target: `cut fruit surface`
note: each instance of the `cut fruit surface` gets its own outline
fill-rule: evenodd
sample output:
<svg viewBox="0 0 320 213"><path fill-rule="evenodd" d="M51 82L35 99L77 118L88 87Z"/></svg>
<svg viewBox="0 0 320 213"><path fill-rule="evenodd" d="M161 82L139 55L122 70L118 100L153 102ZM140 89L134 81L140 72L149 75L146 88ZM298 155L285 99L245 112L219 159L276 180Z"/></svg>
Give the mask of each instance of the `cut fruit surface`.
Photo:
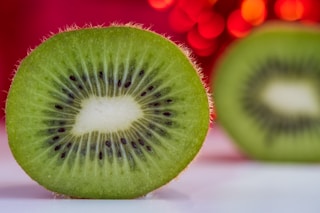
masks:
<svg viewBox="0 0 320 213"><path fill-rule="evenodd" d="M98 131L102 133L114 132L118 130L131 128L130 127L134 121L143 118L143 113L137 102L130 96L122 96L118 97L109 98L105 97L92 97L86 100L83 100L80 111L75 119L75 123L71 132L76 135L79 135L94 131Z"/></svg>
<svg viewBox="0 0 320 213"><path fill-rule="evenodd" d="M316 92L316 88L309 83L311 82L304 82L300 79L295 82L289 82L284 79L282 80L277 80L267 86L263 92L262 90L262 102L270 108L277 112L287 116L316 116L320 114L320 109L319 102Z"/></svg>
<svg viewBox="0 0 320 213"><path fill-rule="evenodd" d="M6 107L6 124L10 148L17 161L30 177L48 189L58 193L81 198L133 198L141 196L167 183L178 175L190 162L198 152L206 136L209 125L210 110L207 92L198 74L195 66L182 49L163 36L136 26L127 25L123 26L114 25L109 27L74 29L54 35L32 51L20 64L9 92Z"/></svg>
<svg viewBox="0 0 320 213"><path fill-rule="evenodd" d="M259 28L246 38L240 40L231 46L219 63L216 74L212 81L215 105L218 121L226 130L245 153L256 159L266 160L298 162L307 161L320 161L320 145L319 140L320 120L320 31L316 28L304 26L297 24L271 23Z"/></svg>

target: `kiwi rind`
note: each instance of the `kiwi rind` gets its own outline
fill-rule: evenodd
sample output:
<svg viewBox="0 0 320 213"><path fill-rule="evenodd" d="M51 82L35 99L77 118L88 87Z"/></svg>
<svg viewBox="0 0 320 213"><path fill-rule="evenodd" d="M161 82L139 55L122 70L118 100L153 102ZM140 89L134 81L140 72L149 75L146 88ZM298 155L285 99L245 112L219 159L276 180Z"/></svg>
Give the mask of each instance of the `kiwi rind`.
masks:
<svg viewBox="0 0 320 213"><path fill-rule="evenodd" d="M287 76L284 72L279 71L275 78L281 78L285 81L293 80L298 82L305 81L312 86L316 94L315 96L319 96L318 84L320 72L319 66L320 56L320 32L318 26L311 27L296 23L272 22L255 30L247 37L239 40L235 42L229 47L221 58L212 77L213 98L215 103L215 109L217 113L217 122L221 125L243 152L251 158L264 161L285 162L316 162L320 161L320 146L318 133L319 129L318 123L309 120L318 120L320 115L316 115L308 120L307 128L295 128L293 124L286 132L280 127L281 130L272 132L265 126L260 124L264 122L256 118L254 113L247 113L243 103L244 91L253 91L259 89L260 86L249 88L249 79L260 71L268 76L271 71L267 69L261 71L260 66L268 67L268 64L280 64L279 66L286 67L290 74L290 69L296 69L297 77L280 77L280 75ZM254 85L265 84L262 78L256 78ZM314 97L320 105L319 97ZM284 120L280 118L279 123L284 123ZM305 70L298 71L300 68Z"/></svg>
<svg viewBox="0 0 320 213"><path fill-rule="evenodd" d="M19 65L8 94L6 105L6 126L10 148L16 160L19 164L30 177L46 188L56 193L79 198L133 198L142 196L172 180L192 161L200 149L208 131L210 116L210 99L201 79L198 68L180 47L163 36L135 25L114 25L107 27L100 27L70 28L50 37L32 51L28 55ZM174 120L175 126L167 130L168 135L161 137L159 132L154 131L154 144L141 149L145 156L140 159L139 154L133 151L126 152L126 158L134 158L135 162L134 168L130 165L130 161L115 159L113 163L105 162L101 164L92 162L100 162L97 156L83 160L79 156L75 162L71 159L77 154L70 154L66 158L61 152L58 154L53 150L70 149L81 151L75 144L81 140L73 137L67 139L74 140L73 145L63 144L59 146L52 145L54 139L47 139L52 132L60 130L52 130L47 126L57 124L52 117L48 119L44 118L44 114L49 117L54 115L48 114L48 104L57 110L62 107L54 104L57 99L52 92L57 90L59 86L69 84L66 79L73 80L70 74L66 74L70 69L73 73L80 69L86 69L86 73L98 72L98 66L104 63L120 70L115 64L119 62L123 64L126 70L131 64L130 57L134 57L136 73L142 66L153 66L154 70L150 68L146 72L152 72L164 79L168 79L171 89L179 89L172 93L176 101L174 109L175 115ZM93 85L83 96L95 94L99 95L97 87ZM125 145L121 145L121 136L113 136L119 140L112 145L123 150ZM66 96L77 96L77 93L66 93ZM68 97L63 100L77 99ZM63 155L68 161L61 160Z"/></svg>

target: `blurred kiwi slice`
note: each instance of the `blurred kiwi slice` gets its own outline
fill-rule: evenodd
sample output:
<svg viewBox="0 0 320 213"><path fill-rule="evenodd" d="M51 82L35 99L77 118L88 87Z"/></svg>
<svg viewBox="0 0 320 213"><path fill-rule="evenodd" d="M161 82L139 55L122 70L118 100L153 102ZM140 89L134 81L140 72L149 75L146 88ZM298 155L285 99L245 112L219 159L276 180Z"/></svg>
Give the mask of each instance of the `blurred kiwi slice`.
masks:
<svg viewBox="0 0 320 213"><path fill-rule="evenodd" d="M305 26L295 23L271 22L259 28L246 37L237 41L229 47L218 63L216 72L213 76L212 81L213 93L218 122L246 154L254 159L275 161L302 162L320 161L320 32L318 27Z"/></svg>
<svg viewBox="0 0 320 213"><path fill-rule="evenodd" d="M6 107L6 125L10 147L16 160L29 176L43 186L56 193L78 198L134 198L142 196L167 183L178 175L190 162L198 152L206 136L209 125L210 110L207 90L202 83L198 68L190 59L187 53L178 46L163 36L142 28L136 25L112 25L108 27L93 27L70 29L52 36L32 51L20 64L14 78L8 95Z"/></svg>

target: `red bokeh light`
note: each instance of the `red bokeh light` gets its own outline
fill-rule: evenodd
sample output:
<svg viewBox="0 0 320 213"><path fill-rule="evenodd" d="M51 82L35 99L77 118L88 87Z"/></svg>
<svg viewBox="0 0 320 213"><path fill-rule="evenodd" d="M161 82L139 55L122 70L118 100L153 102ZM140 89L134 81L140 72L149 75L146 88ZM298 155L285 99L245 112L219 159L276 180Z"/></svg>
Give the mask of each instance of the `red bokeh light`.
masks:
<svg viewBox="0 0 320 213"><path fill-rule="evenodd" d="M171 12L169 15L169 23L171 27L175 32L184 33L192 29L192 28L196 23L196 21L190 18L186 12L180 8L179 7L175 7Z"/></svg>
<svg viewBox="0 0 320 213"><path fill-rule="evenodd" d="M207 39L211 39L219 36L223 31L225 26L224 19L221 15L217 13L210 10L205 10L207 11L202 12L199 17L198 20L198 30L201 36Z"/></svg>
<svg viewBox="0 0 320 213"><path fill-rule="evenodd" d="M213 39L207 39L201 36L196 27L193 28L193 29L188 32L187 36L187 40L191 47L197 49L206 49L211 46Z"/></svg>
<svg viewBox="0 0 320 213"><path fill-rule="evenodd" d="M233 11L229 16L227 22L227 27L230 34L236 37L243 37L247 35L248 34L252 27L242 16L241 11L241 10L240 9Z"/></svg>
<svg viewBox="0 0 320 213"><path fill-rule="evenodd" d="M160 11L168 9L172 4L173 6L174 0L148 0L149 3L151 7L152 7L157 10L161 10Z"/></svg>
<svg viewBox="0 0 320 213"><path fill-rule="evenodd" d="M304 10L303 14L301 18L303 21L304 22L310 22L314 23L320 21L320 15L319 11L320 5L320 1L318 0L301 0L302 5L303 3Z"/></svg>
<svg viewBox="0 0 320 213"><path fill-rule="evenodd" d="M202 37L197 28L198 27L195 27L187 33L187 40L188 44L192 47L193 51L199 56L206 56L210 55L214 52L217 47L217 45L215 39L207 39L203 37Z"/></svg>
<svg viewBox="0 0 320 213"><path fill-rule="evenodd" d="M200 14L207 8L211 8L215 1L201 0L181 0L177 2L177 7L181 8L189 17L191 19L195 21L197 21Z"/></svg>
<svg viewBox="0 0 320 213"><path fill-rule="evenodd" d="M266 13L267 13L266 9L266 5L264 0L244 0L241 5L241 13L243 18L248 22L253 25L259 25L263 23L266 17Z"/></svg>
<svg viewBox="0 0 320 213"><path fill-rule="evenodd" d="M213 40L210 45L211 46L209 46L206 48L201 49L193 48L193 49L196 55L197 54L198 56L205 57L211 55L212 55L213 52L216 51L216 50L218 46L217 42L214 40Z"/></svg>
<svg viewBox="0 0 320 213"><path fill-rule="evenodd" d="M302 1L300 0L277 0L274 7L275 11L279 18L289 21L293 21L301 19L304 13L304 5Z"/></svg>

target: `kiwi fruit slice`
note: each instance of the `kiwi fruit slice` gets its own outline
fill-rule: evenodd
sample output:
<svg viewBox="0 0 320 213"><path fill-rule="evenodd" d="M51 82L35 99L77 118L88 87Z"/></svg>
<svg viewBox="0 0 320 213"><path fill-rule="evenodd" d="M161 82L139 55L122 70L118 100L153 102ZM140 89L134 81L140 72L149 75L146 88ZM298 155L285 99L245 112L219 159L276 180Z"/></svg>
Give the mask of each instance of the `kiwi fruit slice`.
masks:
<svg viewBox="0 0 320 213"><path fill-rule="evenodd" d="M17 162L30 177L46 188L59 194L77 198L98 198L123 199L143 196L174 179L194 159L206 137L210 120L210 109L207 91L198 72L198 68L182 48L163 36L136 25L111 25L106 27L90 27L69 29L52 36L29 53L19 65L8 94L6 106L6 126L10 148Z"/></svg>
<svg viewBox="0 0 320 213"><path fill-rule="evenodd" d="M311 162L320 161L320 32L318 27L305 26L295 23L272 22L258 28L248 36L233 43L219 60L212 78L213 97L217 116L217 121L226 131L245 154L252 158L265 161L288 162Z"/></svg>

